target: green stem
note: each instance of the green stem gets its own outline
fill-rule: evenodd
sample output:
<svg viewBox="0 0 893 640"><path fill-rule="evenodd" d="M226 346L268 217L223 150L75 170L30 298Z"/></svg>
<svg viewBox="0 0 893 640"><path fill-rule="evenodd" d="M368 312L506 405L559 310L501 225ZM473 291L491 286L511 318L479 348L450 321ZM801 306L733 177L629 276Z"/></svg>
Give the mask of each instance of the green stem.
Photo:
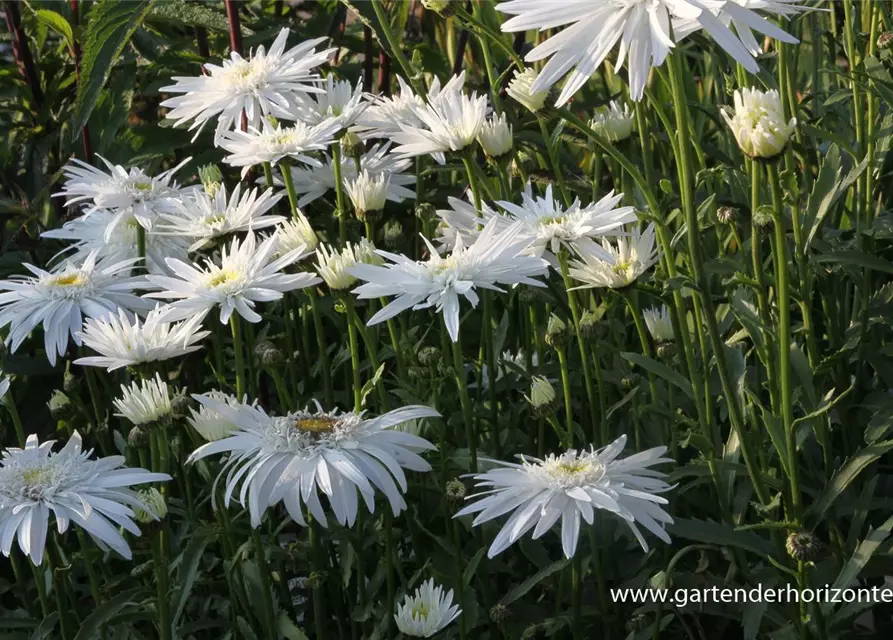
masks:
<svg viewBox="0 0 893 640"><path fill-rule="evenodd" d="M348 332L351 361L352 387L354 407L354 411L358 412L362 410L362 384L360 372L360 359L359 346L357 336L357 329L353 320L356 314L352 297L348 294L344 299L348 312L347 325L348 323Z"/></svg>
<svg viewBox="0 0 893 640"><path fill-rule="evenodd" d="M266 557L264 545L260 535L260 528L252 528L252 536L255 552L256 559L260 576L260 583L264 617L263 620L266 633L268 638L274 638L278 637L276 629L276 620L271 591L273 583Z"/></svg>
<svg viewBox="0 0 893 640"><path fill-rule="evenodd" d="M578 549L578 553L575 553L571 563L572 577L572 604L573 634L574 640L583 640L582 611L582 579L581 554ZM597 553L598 550L592 550Z"/></svg>
<svg viewBox="0 0 893 640"><path fill-rule="evenodd" d="M70 613L75 606L75 602L67 603L66 600L68 572L62 570L59 554L53 541L48 540L46 546L46 556L49 563L49 569L51 573L58 614L60 619L61 633L64 640L73 640L77 630L75 621L71 619Z"/></svg>
<svg viewBox="0 0 893 640"><path fill-rule="evenodd" d="M412 87L416 95L423 96L427 94L420 85L417 76L413 67L401 49L400 45L390 27L390 19L382 4L381 0L372 0L373 9L379 22L378 26L381 30L390 49L387 53L391 54L397 61L403 70L406 79Z"/></svg>
<svg viewBox="0 0 893 640"><path fill-rule="evenodd" d="M332 145L333 161L333 167L336 197L336 210L335 214L338 219L339 237L339 241L343 247L347 241L347 212L344 204L343 169L341 160L342 159L340 141Z"/></svg>
<svg viewBox="0 0 893 640"><path fill-rule="evenodd" d="M172 636L172 627L169 591L170 568L167 558L166 550L167 542L163 525L153 536L152 547L155 570L157 599L156 606L157 621L160 640L170 640Z"/></svg>
<svg viewBox="0 0 893 640"><path fill-rule="evenodd" d="M320 365L322 371L326 402L329 408L334 407L334 391L332 379L331 366L328 354L321 312L319 308L318 295L313 291L308 289L308 293L311 303L311 311L314 323L318 354Z"/></svg>
<svg viewBox="0 0 893 640"><path fill-rule="evenodd" d="M452 343L453 366L455 379L460 396L461 407L465 426L466 438L471 461L471 471L477 472L477 439L472 408L468 391L467 382L461 345L461 340Z"/></svg>
<svg viewBox="0 0 893 640"><path fill-rule="evenodd" d="M244 397L246 390L245 370L241 322L241 318L237 313L233 313L230 318L230 326L232 335L235 360L236 390L236 395L240 400Z"/></svg>
<svg viewBox="0 0 893 640"><path fill-rule="evenodd" d="M571 400L571 391L569 371L565 350L563 347L556 350L559 360L564 403L566 425L565 436L565 447L572 450L574 443L574 439L573 416Z"/></svg>
<svg viewBox="0 0 893 640"><path fill-rule="evenodd" d="M318 579L313 585L313 594L314 622L317 640L325 640L326 636L325 629L325 612L324 591L323 586ZM313 520L309 518L308 525L311 549L311 555L313 567L315 572L320 573L326 571L326 564L319 538L318 524Z"/></svg>
<svg viewBox="0 0 893 640"><path fill-rule="evenodd" d="M145 261L146 255L146 229L139 223L136 225L137 229L137 245L138 255L142 260L142 265L145 269L146 265Z"/></svg>
<svg viewBox="0 0 893 640"><path fill-rule="evenodd" d="M291 166L283 162L279 166L287 192L292 214L293 217L297 218L300 211L298 204L298 198L291 170Z"/></svg>
<svg viewBox="0 0 893 640"><path fill-rule="evenodd" d="M9 389L4 399L15 429L18 442L20 448L24 448L26 444L26 438L22 422L14 398L12 389Z"/></svg>
<svg viewBox="0 0 893 640"><path fill-rule="evenodd" d="M571 198L566 186L563 175L560 169L559 160L544 118L539 112L536 116L546 149L553 175L558 184L565 206L569 207L571 203Z"/></svg>

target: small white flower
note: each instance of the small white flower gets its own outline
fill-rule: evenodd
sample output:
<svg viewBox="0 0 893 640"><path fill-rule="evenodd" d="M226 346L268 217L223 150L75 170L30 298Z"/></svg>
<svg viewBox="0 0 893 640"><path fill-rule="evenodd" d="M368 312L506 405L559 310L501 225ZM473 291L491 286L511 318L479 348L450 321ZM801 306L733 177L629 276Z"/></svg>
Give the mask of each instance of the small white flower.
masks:
<svg viewBox="0 0 893 640"><path fill-rule="evenodd" d="M170 391L168 386L161 378L160 374L156 373L153 379L132 382L130 386L121 385L121 396L112 402L118 411L115 415L125 418L136 426L156 423L169 417L171 413Z"/></svg>
<svg viewBox="0 0 893 640"><path fill-rule="evenodd" d="M119 307L129 310L148 310L153 306L131 292L135 289L145 286L145 277L122 277L120 273L129 271L134 261L125 261L110 264L106 261L97 262L96 252L91 252L81 264L67 261L50 273L27 263L23 265L33 274L0 281L0 327L11 326L6 342L14 353L37 325L43 327L46 356L51 364L55 365L56 357L65 353L70 335L76 344L81 345L80 333L84 317L101 318L116 312Z"/></svg>
<svg viewBox="0 0 893 640"><path fill-rule="evenodd" d="M774 90L764 92L754 88L745 88L734 92L734 102L735 108L733 113L724 107L720 112L731 129L741 149L747 157L768 159L777 156L783 152L795 130L797 122L796 117L786 122L779 94Z"/></svg>
<svg viewBox="0 0 893 640"><path fill-rule="evenodd" d="M163 320L165 312L162 307L155 307L143 321L120 308L116 314L100 319L88 318L78 336L86 346L102 355L85 357L74 360L77 365L106 367L109 372L123 367L166 360L193 352L201 348L198 343L209 335L210 331L200 331L202 316L196 316L179 323L170 323Z"/></svg>
<svg viewBox="0 0 893 640"><path fill-rule="evenodd" d="M332 122L341 130L349 128L360 116L369 104L363 98L362 83L358 82L355 88L351 88L351 83L346 80L336 80L329 74L321 87L322 91L311 96L304 97L300 100L295 114L297 119L310 125L318 125L327 121Z"/></svg>
<svg viewBox="0 0 893 640"><path fill-rule="evenodd" d="M448 257L441 257L427 239L423 237L432 256L427 261L413 261L405 256L377 251L391 262L383 266L359 264L350 269L349 273L366 282L353 291L361 299L366 299L396 296L396 298L373 316L368 322L370 326L387 320L407 309L420 309L434 307L442 314L449 334L454 343L458 341L460 296L464 296L475 307L480 299L475 290L479 288L502 291L496 284L546 286L530 276L543 275L549 266L544 260L524 254L530 243L522 234L522 225L514 225L501 232L495 221L490 221L472 246L466 248L459 242Z"/></svg>
<svg viewBox="0 0 893 640"><path fill-rule="evenodd" d="M203 402L201 398L209 399L219 404L221 403L233 408L237 409L243 406L249 406L246 395L241 401L236 397L217 390L213 390L201 395L193 395L201 404L197 410L190 407L190 417L186 419L192 427L208 442L220 440L230 435L239 428L236 425L210 406L211 403Z"/></svg>
<svg viewBox="0 0 893 640"><path fill-rule="evenodd" d="M576 248L580 259L572 262L569 269L571 277L582 283L578 288L622 288L630 285L659 260L659 253L655 247L655 231L653 225L649 225L643 233L636 227L626 236L616 237L615 243L603 238L601 246L593 242L582 243Z"/></svg>
<svg viewBox="0 0 893 640"><path fill-rule="evenodd" d="M297 211L290 220L286 220L277 228L278 248L278 254L283 255L300 249L299 253L308 253L314 251L319 244L319 240L313 228L302 212Z"/></svg>
<svg viewBox="0 0 893 640"><path fill-rule="evenodd" d="M388 200L398 202L415 196L414 192L404 186L416 183L415 175L403 173L411 164L411 160L398 158L392 154L388 154L390 143L373 145L360 159L360 171L366 171L370 176L387 175L389 180ZM309 168L289 167L297 194L302 194L298 201L298 206L303 207L335 188L334 160L326 155L325 162L322 166ZM342 186L355 179L358 174L356 159L342 155L341 160ZM278 177L275 183L283 184Z"/></svg>
<svg viewBox="0 0 893 640"><path fill-rule="evenodd" d="M493 158L497 158L503 156L511 151L513 147L513 135L512 126L507 123L505 113L500 116L495 118L492 117L486 121L482 127L478 136L478 140L486 155Z"/></svg>
<svg viewBox="0 0 893 640"><path fill-rule="evenodd" d="M233 167L242 167L242 179L246 176L251 167L265 163L275 165L285 158L289 158L311 166L321 166L320 161L308 154L318 151L324 151L335 142L335 137L340 128L338 122L330 119L313 126L300 122L284 127L280 124L274 126L264 119L262 130L249 126L248 131L235 130L222 133L219 142L219 146L231 153L222 160Z"/></svg>
<svg viewBox="0 0 893 640"><path fill-rule="evenodd" d="M365 238L356 244L348 243L340 251L326 245L321 245L316 249L317 265L317 270L322 278L332 290L343 290L349 288L358 280L349 270L360 263L380 264L384 262L376 252L375 247Z"/></svg>
<svg viewBox="0 0 893 640"><path fill-rule="evenodd" d="M232 51L230 60L224 60L221 66L209 63L203 65L208 74L194 77L174 77L175 84L161 88L162 92L185 94L163 101L160 106L172 108L167 117L178 125L193 120L190 130L203 127L206 122L217 116L215 143L224 131L239 127L244 113L249 125L259 128L265 115L295 121L295 111L303 94L320 91L317 85L320 76L312 71L328 60L334 49L316 52L314 48L326 39L320 38L306 41L290 49L284 49L290 30L283 28L267 52L261 45L248 60Z"/></svg>
<svg viewBox="0 0 893 640"><path fill-rule="evenodd" d="M158 226L158 233L195 239L188 251L195 251L202 248L216 239L236 232L255 231L276 225L286 219L278 215L266 215L280 199L282 194L275 194L271 188L259 194L256 188L242 194L241 183L237 185L229 198L225 185L220 184L215 190L213 195L204 190L200 191L178 203L174 214L161 214L162 221Z"/></svg>
<svg viewBox="0 0 893 640"><path fill-rule="evenodd" d="M82 205L87 215L103 209L112 211L118 221L131 213L144 228L151 229L154 218L160 213L172 211L176 201L194 188L181 189L173 179L174 174L192 159L188 158L173 168L153 178L137 167L126 168L120 165L114 165L104 158L97 156L110 169L107 173L75 158L63 171L67 179L61 192L53 195L67 198L65 206ZM114 231L116 225L111 225L106 232L108 239Z"/></svg>
<svg viewBox="0 0 893 640"><path fill-rule="evenodd" d="M382 211L387 200L390 184L390 176L386 174L379 174L372 176L365 170L345 184L345 190L359 217L368 212Z"/></svg>
<svg viewBox="0 0 893 640"><path fill-rule="evenodd" d="M663 527L674 521L661 507L669 502L656 494L672 489L663 479L664 474L650 469L654 465L673 461L662 457L667 447L653 448L623 459L618 459L626 444L626 436L622 436L601 450L583 451L570 450L560 455L549 455L544 460L519 456L521 464L498 462L499 468L475 476L481 492L468 498L482 498L457 513L455 517L476 513L474 527L507 513L513 512L489 548L488 554L491 558L503 551L533 528L533 539L541 537L560 520L563 553L568 559L574 556L579 536L581 519L593 525L597 509L615 514L624 520L644 550L649 548L637 525L641 525L666 543L671 541Z"/></svg>
<svg viewBox="0 0 893 640"><path fill-rule="evenodd" d="M402 494L408 488L403 468L419 472L430 471L431 467L418 453L437 449L426 440L392 428L408 420L440 416L438 412L424 406L409 406L394 410L376 418L366 419L362 413L333 411L325 412L317 403L317 411L302 410L279 417L268 415L261 407L243 406L236 408L204 396L194 396L199 402L215 411L238 427L229 437L202 445L189 457L190 462L229 451L230 458L218 477L217 482L226 474L224 506L228 506L239 480L243 482L239 500L249 510L252 527L258 527L266 509L282 502L290 516L300 525L307 526L303 511L305 505L317 523L327 527L327 519L319 498L320 492L327 496L336 520L342 525L353 526L358 512L358 491L370 512L375 512L375 488L386 496L395 515L406 507Z"/></svg>
<svg viewBox="0 0 893 640"><path fill-rule="evenodd" d="M429 638L433 636L459 617L461 610L458 605L453 605L453 590L444 593L442 586L435 586L433 579L428 579L415 591L414 595L406 595L402 604L398 605L397 611L394 616L398 628L401 633L408 636Z"/></svg>
<svg viewBox="0 0 893 640"><path fill-rule="evenodd" d="M622 109L616 101L611 101L608 105L598 108L589 124L590 128L596 133L613 142L620 142L630 137L633 129L634 115L626 103Z"/></svg>
<svg viewBox="0 0 893 640"><path fill-rule="evenodd" d="M392 152L403 159L423 155L461 151L474 142L482 128L489 109L487 96L474 93L470 96L465 95L459 82L451 83L449 89L444 89L433 100L429 97L425 107L416 110L415 114L422 122L422 126L408 126L390 136L398 145ZM442 156L437 155L436 159L442 163Z"/></svg>
<svg viewBox="0 0 893 640"><path fill-rule="evenodd" d="M40 444L36 435L29 435L24 449L7 448L0 459L0 552L9 557L14 539L18 538L18 547L37 565L42 564L51 512L54 516L58 532L65 533L71 523L78 525L102 548L111 548L126 559L132 558L131 550L118 528L138 536L141 532L133 521L134 509L146 509L137 493L129 488L134 485L171 480L167 474L151 473L143 469L121 467L125 461L123 455L90 460L92 450L83 452L81 437L76 431L61 450L54 453L52 440Z"/></svg>
<svg viewBox="0 0 893 640"><path fill-rule="evenodd" d="M206 259L203 265L191 265L179 260L168 260L168 266L176 277L150 275L146 278L163 291L148 293L145 297L175 300L165 308L165 319L169 321L180 320L206 314L213 308L220 307L220 323L227 324L234 311L250 323L260 322L261 316L253 310L257 302L268 302L281 299L284 292L311 286L321 281L312 273L285 274L280 271L301 257L300 252L296 251L274 259L279 239L274 235L266 238L258 246L255 234L249 232L244 239L234 238L216 260Z"/></svg>
<svg viewBox="0 0 893 640"><path fill-rule="evenodd" d="M664 307L645 310L642 313L647 328L653 339L657 342L672 342L674 338L673 328L669 311L665 305Z"/></svg>
<svg viewBox="0 0 893 640"><path fill-rule="evenodd" d="M359 117L351 130L359 134L363 139L376 138L388 139L394 134L409 126L422 126L422 122L415 113L419 110L424 109L425 101L414 93L412 89L401 76L397 76L399 90L393 96L370 96L371 102ZM439 88L439 81L436 77L434 81Z"/></svg>
<svg viewBox="0 0 893 640"><path fill-rule="evenodd" d="M522 71L520 70L515 70L513 78L509 83L506 90L508 95L532 112L535 113L541 110L544 106L549 94L548 88L541 90L533 91L532 87L537 80L538 74L534 68L528 67Z"/></svg>

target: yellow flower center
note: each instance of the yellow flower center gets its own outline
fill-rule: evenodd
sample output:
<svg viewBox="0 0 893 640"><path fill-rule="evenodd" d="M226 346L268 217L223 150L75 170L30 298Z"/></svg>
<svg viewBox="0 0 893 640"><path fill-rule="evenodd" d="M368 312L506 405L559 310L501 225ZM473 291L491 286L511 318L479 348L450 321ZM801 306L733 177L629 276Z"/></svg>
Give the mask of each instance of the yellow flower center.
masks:
<svg viewBox="0 0 893 640"><path fill-rule="evenodd" d="M29 469L23 472L22 479L26 484L31 485L39 484L45 480L47 476L46 469L40 468L35 468L33 469Z"/></svg>
<svg viewBox="0 0 893 640"><path fill-rule="evenodd" d="M139 181L141 182L136 182L132 185L136 190L141 191L147 191L151 190L152 186L152 182Z"/></svg>
<svg viewBox="0 0 893 640"><path fill-rule="evenodd" d="M422 619L427 620L430 610L426 603L420 602L411 608L411 613L413 618L418 617Z"/></svg>
<svg viewBox="0 0 893 640"><path fill-rule="evenodd" d="M631 267L631 262L627 261L621 261L616 263L612 266L612 270L619 275L625 275Z"/></svg>
<svg viewBox="0 0 893 640"><path fill-rule="evenodd" d="M239 275L235 271L229 270L220 270L209 279L208 286L213 288L223 286L237 281Z"/></svg>
<svg viewBox="0 0 893 640"><path fill-rule="evenodd" d="M60 287L77 286L85 284L85 280L80 273L74 272L76 273L66 273L53 276L48 280L48 284Z"/></svg>
<svg viewBox="0 0 893 640"><path fill-rule="evenodd" d="M551 217L546 217L538 219L541 226L547 226L553 224L562 224L566 222L566 216L555 216Z"/></svg>
<svg viewBox="0 0 893 640"><path fill-rule="evenodd" d="M333 431L339 420L325 416L296 419L294 423L295 428L307 433L314 434L318 434L327 433Z"/></svg>
<svg viewBox="0 0 893 640"><path fill-rule="evenodd" d="M576 460L578 461L561 462L557 465L560 470L570 475L576 475L589 470L590 465L582 461Z"/></svg>

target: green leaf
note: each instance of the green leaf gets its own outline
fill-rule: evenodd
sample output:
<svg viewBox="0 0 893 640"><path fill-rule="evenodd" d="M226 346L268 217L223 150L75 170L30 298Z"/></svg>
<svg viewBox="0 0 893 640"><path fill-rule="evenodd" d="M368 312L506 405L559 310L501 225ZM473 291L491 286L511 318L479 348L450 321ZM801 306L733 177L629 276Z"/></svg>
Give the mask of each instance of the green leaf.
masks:
<svg viewBox="0 0 893 640"><path fill-rule="evenodd" d="M280 635L287 640L308 640L307 635L290 620L286 614L281 613L277 621L277 629Z"/></svg>
<svg viewBox="0 0 893 640"><path fill-rule="evenodd" d="M93 640L100 636L100 627L109 622L118 614L127 607L135 604L147 594L146 589L138 588L126 591L103 603L93 611L82 623L74 640Z"/></svg>
<svg viewBox="0 0 893 640"><path fill-rule="evenodd" d="M216 11L209 7L210 3L185 2L184 0L167 0L154 6L147 19L176 23L228 32L229 28L228 20L223 12ZM242 23L241 28L243 35L253 35L253 32Z"/></svg>
<svg viewBox="0 0 893 640"><path fill-rule="evenodd" d="M875 461L893 449L893 440L870 445L860 450L835 471L821 495L811 506L809 512L810 517L816 521L821 520L826 512L834 502L859 475L863 471Z"/></svg>
<svg viewBox="0 0 893 640"><path fill-rule="evenodd" d="M622 352L620 355L626 360L651 372L677 387L681 390L692 400L694 400L694 395L691 383L683 376L679 373L666 365L644 355L631 352Z"/></svg>
<svg viewBox="0 0 893 640"><path fill-rule="evenodd" d="M465 569L463 576L463 582L466 586L470 585L474 577L480 562L486 550L486 546L482 546L469 561Z"/></svg>
<svg viewBox="0 0 893 640"><path fill-rule="evenodd" d="M562 559L551 564L545 567L512 589L500 600L500 604L507 606L516 600L522 597L543 580L566 567L569 562L567 559Z"/></svg>
<svg viewBox="0 0 893 640"><path fill-rule="evenodd" d="M87 122L99 98L101 90L108 78L116 62L133 34L154 6L157 0L126 1L122 0L101 0L94 5L88 15L89 21L83 37L84 42L81 77L76 100L72 139L76 139Z"/></svg>
<svg viewBox="0 0 893 640"><path fill-rule="evenodd" d="M54 11L46 9L40 9L34 12L36 19L63 37L70 48L74 47L74 36L72 28L68 21L60 14Z"/></svg>
<svg viewBox="0 0 893 640"><path fill-rule="evenodd" d="M198 575L199 565L205 549L212 539L212 535L197 535L192 538L181 556L178 574L178 583L175 587L176 591L172 603L173 614L172 625L176 630L179 619L182 614L190 594Z"/></svg>
<svg viewBox="0 0 893 640"><path fill-rule="evenodd" d="M672 536L676 536L703 543L734 547L749 551L761 556L774 556L774 549L771 543L753 532L745 531L737 531L729 525L693 519L685 519L677 518L673 524L667 526L668 533Z"/></svg>
<svg viewBox="0 0 893 640"><path fill-rule="evenodd" d="M41 623L35 630L31 636L30 640L39 640L52 639L53 637L52 633L54 632L59 621L59 617L57 612L53 612L43 619Z"/></svg>
<svg viewBox="0 0 893 640"><path fill-rule="evenodd" d="M890 535L893 528L893 515L876 529L872 530L858 546L835 580L832 588L843 589L850 588L858 578L859 575L874 554ZM835 603L827 603L822 607L827 613L835 608Z"/></svg>
<svg viewBox="0 0 893 640"><path fill-rule="evenodd" d="M367 381L363 386L361 392L361 403L365 403L367 396L372 393L380 381L385 368L385 364L381 364L376 371L372 378Z"/></svg>
<svg viewBox="0 0 893 640"><path fill-rule="evenodd" d="M823 254L819 254L811 256L811 261L815 263L835 263L856 266L875 271L891 274L893 274L893 263L876 255L854 250L842 250Z"/></svg>

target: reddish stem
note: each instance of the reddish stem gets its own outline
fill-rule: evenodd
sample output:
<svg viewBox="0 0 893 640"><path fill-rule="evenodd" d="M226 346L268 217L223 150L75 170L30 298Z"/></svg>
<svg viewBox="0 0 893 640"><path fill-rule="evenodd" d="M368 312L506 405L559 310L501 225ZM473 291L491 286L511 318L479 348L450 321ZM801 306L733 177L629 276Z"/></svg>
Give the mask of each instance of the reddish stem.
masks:
<svg viewBox="0 0 893 640"><path fill-rule="evenodd" d="M364 26L364 54L363 89L367 92L371 92L373 87L374 59L374 49L372 29L368 26Z"/></svg>
<svg viewBox="0 0 893 640"><path fill-rule="evenodd" d="M27 37L22 26L18 2L14 0L6 0L5 5L5 14L8 31L13 35L13 53L19 69L31 90L33 99L36 105L40 107L43 101L43 94L33 57L29 46Z"/></svg>
<svg viewBox="0 0 893 640"><path fill-rule="evenodd" d="M391 96L391 58L381 48L379 55L379 91L383 96Z"/></svg>
<svg viewBox="0 0 893 640"><path fill-rule="evenodd" d="M243 46L241 29L239 11L239 3L235 0L225 0L225 4L229 26L231 50L237 53L241 56L243 55Z"/></svg>

